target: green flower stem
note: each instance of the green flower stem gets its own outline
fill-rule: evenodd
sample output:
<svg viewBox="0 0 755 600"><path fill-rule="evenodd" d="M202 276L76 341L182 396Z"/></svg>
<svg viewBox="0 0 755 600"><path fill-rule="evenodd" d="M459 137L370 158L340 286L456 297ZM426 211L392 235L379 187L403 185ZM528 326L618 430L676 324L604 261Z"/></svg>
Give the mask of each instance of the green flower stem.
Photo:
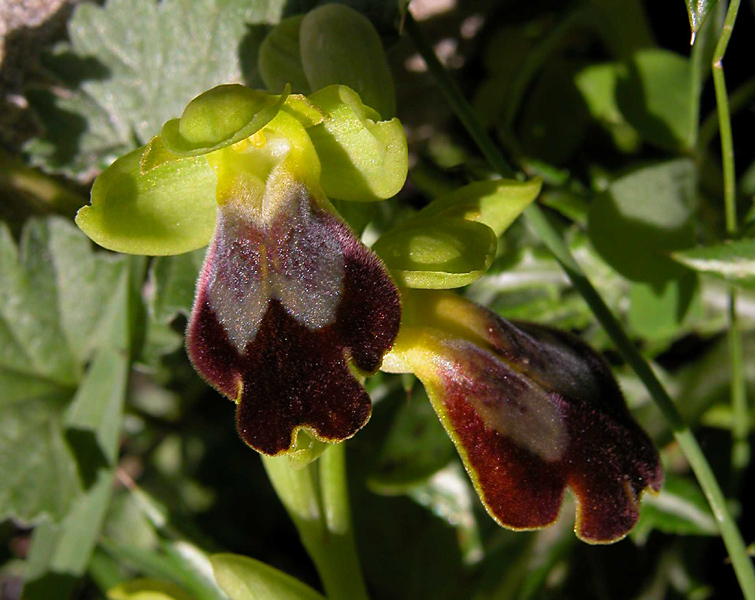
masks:
<svg viewBox="0 0 755 600"><path fill-rule="evenodd" d="M730 110L723 66L723 59L734 27L740 4L740 0L732 0L729 5L722 29L713 56L712 66L720 135L724 178L724 193L726 230L729 237L735 237L738 230L736 208L736 188L734 154ZM749 435L749 418L742 360L742 342L738 322L736 303L737 293L733 285L730 289L729 316L729 345L732 370L731 387L731 400L734 419L732 428L733 444L732 461L735 475L737 479L750 461Z"/></svg>
<svg viewBox="0 0 755 600"><path fill-rule="evenodd" d="M316 566L329 600L369 600L362 576L352 531L346 477L344 444L336 444L331 447L317 460L300 469L294 468L286 457L263 457L263 463L273 486L299 531L302 542Z"/></svg>
<svg viewBox="0 0 755 600"><path fill-rule="evenodd" d="M646 361L635 347L619 323L572 256L562 238L538 206L531 204L525 213L532 228L557 259L577 290L583 297L616 346L641 379L672 429L675 437L691 466L706 496L714 514L746 600L755 600L755 570L746 550L742 536L728 510L725 498L708 462L691 430L685 423L670 397ZM405 27L443 93L491 166L504 177L510 177L513 171L480 123L474 111L438 60L429 44L411 15L407 13Z"/></svg>

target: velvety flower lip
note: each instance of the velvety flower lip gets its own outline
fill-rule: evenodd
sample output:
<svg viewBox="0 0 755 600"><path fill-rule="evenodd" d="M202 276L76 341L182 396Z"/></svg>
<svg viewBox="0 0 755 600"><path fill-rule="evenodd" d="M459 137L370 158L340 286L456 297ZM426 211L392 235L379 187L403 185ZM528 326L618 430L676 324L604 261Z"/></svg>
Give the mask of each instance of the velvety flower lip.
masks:
<svg viewBox="0 0 755 600"><path fill-rule="evenodd" d="M503 526L515 529L535 529L557 520L565 489L569 486L577 502L576 534L587 543L609 543L625 537L639 517L639 500L645 489L659 491L663 478L658 454L649 438L633 420L616 383L603 359L574 336L538 325L509 323L480 306L445 292L404 292L405 319L398 340L384 362L383 370L398 372L411 370L424 382L434 406L458 450L482 500L492 517Z"/></svg>
<svg viewBox="0 0 755 600"><path fill-rule="evenodd" d="M298 430L305 429L320 441L338 441L353 436L369 419L372 402L352 373L352 368L365 375L376 371L398 332L400 313L398 292L380 261L356 239L350 230L306 183L285 180L276 193L276 213L269 220L249 218L249 211L242 201L221 203L216 230L197 287L197 293L187 335L187 345L193 365L216 389L237 402L237 428L248 446L272 456L292 449Z"/></svg>

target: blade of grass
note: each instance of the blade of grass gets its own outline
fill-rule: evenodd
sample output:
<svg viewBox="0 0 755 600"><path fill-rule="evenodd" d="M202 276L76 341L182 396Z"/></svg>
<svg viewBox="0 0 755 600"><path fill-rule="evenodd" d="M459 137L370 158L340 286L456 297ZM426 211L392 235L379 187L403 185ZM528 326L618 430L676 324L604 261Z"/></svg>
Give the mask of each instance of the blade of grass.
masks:
<svg viewBox="0 0 755 600"><path fill-rule="evenodd" d="M619 323L573 257L556 229L537 205L531 205L525 213L532 228L557 259L577 290L583 297L618 349L643 382L653 399L672 429L675 437L691 466L710 504L733 564L737 578L746 600L755 600L755 570L747 554L742 536L727 507L725 498L712 470L695 437L683 420L670 397L646 361L635 347ZM441 90L486 159L501 176L512 177L513 170L482 126L473 109L443 67L411 14L406 13L405 28Z"/></svg>
<svg viewBox="0 0 755 600"><path fill-rule="evenodd" d="M735 237L738 230L736 208L736 187L733 139L728 97L723 66L723 61L737 16L740 4L740 0L731 0L715 50L712 65L723 163L726 228L728 237ZM731 387L731 400L734 419L732 430L733 442L732 462L735 480L739 480L750 459L749 434L749 418L742 360L742 342L737 313L737 290L731 285L729 297L729 345L732 370Z"/></svg>

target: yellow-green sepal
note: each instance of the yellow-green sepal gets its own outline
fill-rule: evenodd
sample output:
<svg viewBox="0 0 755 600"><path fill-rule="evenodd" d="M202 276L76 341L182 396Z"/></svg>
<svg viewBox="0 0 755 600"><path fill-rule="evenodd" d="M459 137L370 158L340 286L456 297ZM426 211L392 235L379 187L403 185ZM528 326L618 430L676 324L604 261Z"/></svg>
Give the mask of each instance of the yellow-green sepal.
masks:
<svg viewBox="0 0 755 600"><path fill-rule="evenodd" d="M492 229L498 238L539 195L542 185L542 180L534 178L524 182L511 179L499 179L474 182L438 198L422 209L412 220L416 220L441 216L454 216L483 223Z"/></svg>
<svg viewBox="0 0 755 600"><path fill-rule="evenodd" d="M424 289L446 289L464 286L480 278L490 266L495 256L497 244L497 237L491 228L484 224L459 218L439 217L408 222L387 232L374 244L373 249L383 260L398 284L405 287Z"/></svg>
<svg viewBox="0 0 755 600"><path fill-rule="evenodd" d="M326 114L324 121L308 130L322 164L322 186L328 196L336 199L354 201L377 201L392 197L403 187L408 169L408 152L405 134L399 120L381 121L378 113L363 103L358 94L345 85L326 87L308 98Z"/></svg>
<svg viewBox="0 0 755 600"><path fill-rule="evenodd" d="M310 101L306 96L299 94L292 94L287 97L281 110L295 117L305 129L309 128L322 123L325 118L324 112L317 106Z"/></svg>
<svg viewBox="0 0 755 600"><path fill-rule="evenodd" d="M142 157L146 147L142 147L120 158L98 176L93 185L90 205L80 209L75 222L93 241L108 249L125 253L145 255L168 255L184 253L207 245L212 235L216 217L215 189L216 179L213 171L203 156L166 161L143 173L141 167Z"/></svg>
<svg viewBox="0 0 755 600"><path fill-rule="evenodd" d="M161 133L161 137L168 151L180 157L196 156L209 153L248 138L270 122L280 112L291 89L287 87L281 95L272 95L237 84L227 84L218 86L194 98L186 107L180 119L172 119L164 124Z"/></svg>

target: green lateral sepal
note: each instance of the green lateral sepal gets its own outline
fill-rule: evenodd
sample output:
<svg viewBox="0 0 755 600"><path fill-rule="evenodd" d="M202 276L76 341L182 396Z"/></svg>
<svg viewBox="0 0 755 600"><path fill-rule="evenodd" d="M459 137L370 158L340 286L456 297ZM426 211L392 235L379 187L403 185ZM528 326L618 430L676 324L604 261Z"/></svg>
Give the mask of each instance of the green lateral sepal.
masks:
<svg viewBox="0 0 755 600"><path fill-rule="evenodd" d="M534 178L524 182L511 179L499 179L474 182L436 199L418 213L412 220L417 220L440 216L448 217L455 216L487 225L499 237L538 196L542 187L542 179Z"/></svg>
<svg viewBox="0 0 755 600"><path fill-rule="evenodd" d="M384 261L399 285L412 288L431 289L446 289L464 286L480 278L489 268L496 253L497 239L492 229L484 224L459 218L439 217L408 222L384 234L372 248Z"/></svg>
<svg viewBox="0 0 755 600"><path fill-rule="evenodd" d="M184 253L207 245L212 237L216 215L215 189L216 179L204 156L164 161L142 173L142 158L147 147L142 147L118 159L96 179L92 189L91 204L80 209L75 222L93 241L108 249L125 253L147 255L168 255Z"/></svg>

